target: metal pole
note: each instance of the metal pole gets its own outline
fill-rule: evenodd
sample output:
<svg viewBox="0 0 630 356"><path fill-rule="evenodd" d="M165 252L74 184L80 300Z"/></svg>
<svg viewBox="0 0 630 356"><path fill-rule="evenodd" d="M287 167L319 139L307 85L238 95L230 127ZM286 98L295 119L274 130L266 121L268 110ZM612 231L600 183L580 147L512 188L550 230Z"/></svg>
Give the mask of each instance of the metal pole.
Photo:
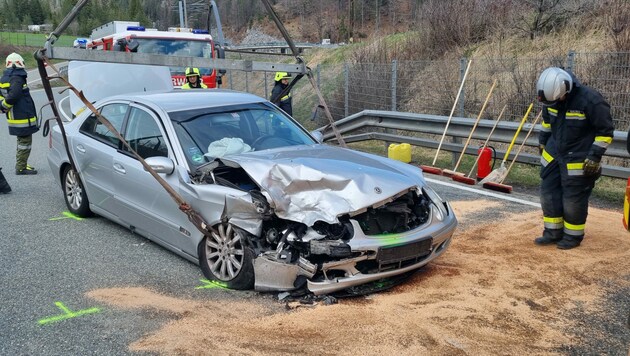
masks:
<svg viewBox="0 0 630 356"><path fill-rule="evenodd" d="M232 76L233 72L234 71L230 71L229 74L229 79L230 89L234 90L233 89L233 78L232 80L233 74Z"/></svg>
<svg viewBox="0 0 630 356"><path fill-rule="evenodd" d="M349 67L347 63L345 63L344 66L344 90L345 94L344 103L344 117L348 117L349 115Z"/></svg>
<svg viewBox="0 0 630 356"><path fill-rule="evenodd" d="M184 25L184 21L183 6L182 1L179 1L178 5L179 7L179 13L180 23L180 27L185 27Z"/></svg>
<svg viewBox="0 0 630 356"><path fill-rule="evenodd" d="M187 10L186 1L187 0L182 0L183 2L183 10L184 22L184 26L182 27L188 28Z"/></svg>
<svg viewBox="0 0 630 356"><path fill-rule="evenodd" d="M245 91L249 93L249 79L248 72L245 72Z"/></svg>
<svg viewBox="0 0 630 356"><path fill-rule="evenodd" d="M321 88L320 79L320 64L318 64L316 68L316 81L319 88Z"/></svg>

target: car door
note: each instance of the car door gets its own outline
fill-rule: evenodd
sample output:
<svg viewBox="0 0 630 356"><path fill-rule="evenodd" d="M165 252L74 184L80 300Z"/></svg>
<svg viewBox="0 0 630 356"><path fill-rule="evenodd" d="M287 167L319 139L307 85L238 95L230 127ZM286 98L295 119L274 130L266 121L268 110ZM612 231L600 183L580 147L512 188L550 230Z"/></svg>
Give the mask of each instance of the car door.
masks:
<svg viewBox="0 0 630 356"><path fill-rule="evenodd" d="M165 244L196 256L196 247L186 233L191 226L185 214L180 211L178 205L167 192L149 172L145 171L140 161L135 158L125 146L118 155L113 159L114 175L116 182L116 200L119 205L120 217L140 233L152 239L158 239L158 243ZM162 125L156 114L149 109L132 105L125 125L124 137L131 147L144 159L157 156L168 157L176 161ZM167 183L177 191L180 184L176 173L167 175L159 174Z"/></svg>
<svg viewBox="0 0 630 356"><path fill-rule="evenodd" d="M75 154L75 162L78 166L91 204L110 213L115 215L114 188L112 170L113 158L117 153L120 146L120 140L103 124L92 114L84 121L79 129L81 134L77 135L71 144ZM121 132L128 107L128 103L109 103L100 108L100 112L112 125L115 129Z"/></svg>

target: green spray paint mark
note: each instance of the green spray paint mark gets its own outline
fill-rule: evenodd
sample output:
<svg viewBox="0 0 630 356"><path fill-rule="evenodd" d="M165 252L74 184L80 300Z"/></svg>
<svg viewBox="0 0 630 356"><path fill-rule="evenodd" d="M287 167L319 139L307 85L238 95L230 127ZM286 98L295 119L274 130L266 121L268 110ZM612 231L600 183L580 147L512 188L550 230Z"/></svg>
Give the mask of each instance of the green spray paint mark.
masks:
<svg viewBox="0 0 630 356"><path fill-rule="evenodd" d="M68 218L80 221L84 219L70 212L66 211L65 211L61 214L65 216L61 217L59 217L47 219L50 221L54 221L64 219L68 219Z"/></svg>
<svg viewBox="0 0 630 356"><path fill-rule="evenodd" d="M91 314L100 312L100 309L96 307L77 311L72 311L68 308L61 302L55 302L55 305L65 313L63 314L54 316L42 319L37 322L42 325L59 321L76 317L88 314Z"/></svg>
<svg viewBox="0 0 630 356"><path fill-rule="evenodd" d="M219 288L228 289L227 284L215 281L211 281L206 279L200 279L200 281L205 285L198 286L194 288L197 289L204 289Z"/></svg>

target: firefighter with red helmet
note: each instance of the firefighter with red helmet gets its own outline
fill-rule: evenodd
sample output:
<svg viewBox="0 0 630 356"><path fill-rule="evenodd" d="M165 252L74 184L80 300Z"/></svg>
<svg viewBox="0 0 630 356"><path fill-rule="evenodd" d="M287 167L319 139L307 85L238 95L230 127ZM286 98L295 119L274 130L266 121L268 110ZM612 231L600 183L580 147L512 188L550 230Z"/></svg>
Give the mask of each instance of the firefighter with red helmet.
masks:
<svg viewBox="0 0 630 356"><path fill-rule="evenodd" d="M194 67L189 67L185 69L186 83L182 85L181 89L206 89L207 87L202 81L199 69Z"/></svg>
<svg viewBox="0 0 630 356"><path fill-rule="evenodd" d="M612 141L614 133L613 121L610 112L610 106L599 92L580 83L574 75L560 68L551 67L544 70L540 75L536 85L538 99L543 105L542 113L543 121L539 139L541 154L541 203L544 225L543 236L535 239L537 245L556 244L559 249L569 249L579 246L584 237L588 208L588 201L596 181L601 175L601 158Z"/></svg>

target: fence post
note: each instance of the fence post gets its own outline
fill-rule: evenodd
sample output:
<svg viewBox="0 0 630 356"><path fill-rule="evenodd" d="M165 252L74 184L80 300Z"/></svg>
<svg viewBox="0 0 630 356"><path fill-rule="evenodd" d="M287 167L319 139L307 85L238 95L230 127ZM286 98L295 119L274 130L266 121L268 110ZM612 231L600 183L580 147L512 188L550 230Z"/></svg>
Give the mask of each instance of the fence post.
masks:
<svg viewBox="0 0 630 356"><path fill-rule="evenodd" d="M245 72L245 92L248 92L249 94L249 77L248 72Z"/></svg>
<svg viewBox="0 0 630 356"><path fill-rule="evenodd" d="M572 50L570 50L567 57L567 69L572 72L574 71L575 59L575 52Z"/></svg>
<svg viewBox="0 0 630 356"><path fill-rule="evenodd" d="M344 90L345 94L344 103L344 117L348 117L349 115L349 65L346 63L344 63Z"/></svg>
<svg viewBox="0 0 630 356"><path fill-rule="evenodd" d="M321 90L320 77L320 64L318 64L316 68L316 80L318 88Z"/></svg>
<svg viewBox="0 0 630 356"><path fill-rule="evenodd" d="M233 75L233 71L231 69L229 72L229 79L230 89L233 90L233 78L232 80Z"/></svg>
<svg viewBox="0 0 630 356"><path fill-rule="evenodd" d="M465 113L465 89L462 85L462 90L460 95L459 104L458 102L459 110L459 115L460 117L464 117ZM467 58L463 56L460 60L460 76L459 74L460 83L464 78L465 72L467 65Z"/></svg>
<svg viewBox="0 0 630 356"><path fill-rule="evenodd" d="M459 116L464 118L465 114L465 86L462 86L461 95L460 93L458 105L459 109ZM467 58L463 56L460 60L460 69L459 78L460 84L464 79L464 77L467 65ZM452 152L452 162L454 166L458 160L457 152ZM454 143L461 143L461 138L453 136L451 141Z"/></svg>
<svg viewBox="0 0 630 356"><path fill-rule="evenodd" d="M391 94L392 98L391 109L393 111L397 111L397 102L396 98L397 92L397 60L393 60L392 63L391 84Z"/></svg>
<svg viewBox="0 0 630 356"><path fill-rule="evenodd" d="M267 72L263 72L263 76L265 77L265 99L269 99L269 93L266 91L268 91L267 84Z"/></svg>

